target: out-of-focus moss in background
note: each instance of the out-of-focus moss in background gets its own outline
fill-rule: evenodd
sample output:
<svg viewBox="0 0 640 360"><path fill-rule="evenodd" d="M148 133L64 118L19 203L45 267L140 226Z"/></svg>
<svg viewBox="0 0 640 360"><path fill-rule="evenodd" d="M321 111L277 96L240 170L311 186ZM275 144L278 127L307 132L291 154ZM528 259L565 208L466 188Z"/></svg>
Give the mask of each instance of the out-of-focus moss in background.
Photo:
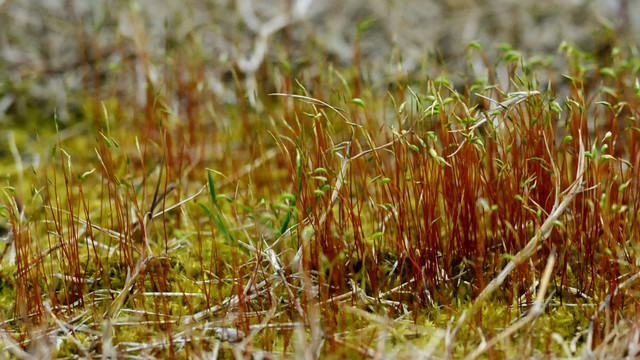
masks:
<svg viewBox="0 0 640 360"><path fill-rule="evenodd" d="M221 99L233 102L236 96L230 87L233 77L228 75L234 64L245 74L248 88L255 87L255 72L263 62L285 62L290 66L305 66L312 76L314 59L320 56L338 65L351 63L358 25L372 20L360 40L361 62L366 68L373 83L383 83L398 72L411 75L422 71L424 57L440 58L451 72L466 67L465 46L476 39L490 55L497 43L507 43L527 56L554 54L563 41L592 52L605 51L620 42L637 43L640 38L640 2L625 0L560 0L538 1L500 0L408 0L404 1L308 0L266 1L241 0L131 1L23 0L0 0L0 121L6 125L28 115L28 108L39 107L46 114L56 108L62 122L69 121L77 104L69 100L77 92L90 92L99 97L101 89L116 77L119 66L131 66L139 79L133 88L119 89L124 92L144 94L146 77L153 82L179 64L171 61L175 51L197 52L202 63L206 84ZM140 60L127 63L126 58Z"/></svg>

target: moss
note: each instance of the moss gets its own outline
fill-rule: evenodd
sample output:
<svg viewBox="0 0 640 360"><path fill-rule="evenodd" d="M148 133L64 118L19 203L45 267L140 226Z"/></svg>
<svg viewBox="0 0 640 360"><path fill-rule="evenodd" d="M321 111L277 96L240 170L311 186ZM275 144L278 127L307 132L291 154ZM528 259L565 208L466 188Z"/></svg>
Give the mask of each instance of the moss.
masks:
<svg viewBox="0 0 640 360"><path fill-rule="evenodd" d="M267 111L249 107L240 81L234 104L215 98L195 69L171 66L163 76L164 85L149 82L140 107L132 105L133 88L109 92L110 96L74 95L72 117L54 126L51 108L43 110L27 101L28 122L18 122L19 112L10 114L17 146L31 161L37 154L44 159L17 184L16 164L7 146L0 148L0 173L7 174L2 202L5 207L18 200L24 208L22 255L35 266L27 287L57 299L56 315L74 326L81 322L97 334L98 340L79 330L72 335L96 357L107 312L116 307L113 344L121 356L189 357L195 353L213 350L219 340L223 356L232 357L235 345L215 332L234 327L253 337L244 352L268 351L295 356L322 340L321 357L358 358L371 351L409 359L415 347L462 357L513 324L530 310L548 254L556 247L559 254L549 290L554 290L545 314L488 351L488 358L565 354L551 334L558 333L567 343L587 327L599 301L614 290L614 280L636 270L638 218L633 211L614 211L612 204L632 204L638 196L635 168L622 166L625 155L636 149L633 117L640 105L634 89L636 54L611 54L603 70L595 55L564 47L569 65L562 84L570 99L561 107L557 92L525 97L518 105L494 107L511 93L539 89L537 76L550 76L550 63L531 67L523 54L505 46L495 68L512 78L504 88L468 72L461 87L457 76L445 73L417 87L404 76L384 90L367 80L361 67L335 67L327 63L314 64L313 78L303 69L267 66L258 71L265 79L257 89ZM519 266L464 324L448 350L443 339L487 285L533 237L553 207L556 179L563 190L575 177L578 129L586 121L601 126L582 133L589 150L585 190L563 213L531 259ZM0 279L0 315L7 320L17 315L15 267L3 260ZM34 322L7 324L26 348L35 327L54 328L50 323L36 324L41 303L28 304ZM636 310L627 298L611 303L617 320L632 319ZM57 357L73 357L81 352L72 338L60 336ZM490 121L475 134L468 127L490 114L507 127ZM281 88L302 98L264 96ZM123 343L137 343L150 347L125 353ZM169 62L195 65L178 51ZM138 81L134 74L121 70L122 81ZM282 71L300 75L297 87ZM136 276L131 289L124 289L130 276ZM82 285L70 278L81 273ZM315 335L316 320L323 336ZM623 132L615 126L624 121Z"/></svg>

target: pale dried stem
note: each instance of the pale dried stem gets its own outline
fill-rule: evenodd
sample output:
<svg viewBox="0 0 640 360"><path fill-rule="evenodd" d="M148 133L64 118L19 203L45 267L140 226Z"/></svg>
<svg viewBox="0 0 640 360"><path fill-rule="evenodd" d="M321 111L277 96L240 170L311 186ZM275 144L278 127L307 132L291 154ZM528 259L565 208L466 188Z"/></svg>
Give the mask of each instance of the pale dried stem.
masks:
<svg viewBox="0 0 640 360"><path fill-rule="evenodd" d="M608 344L610 339L605 339L595 350L591 350L593 345L593 336L595 324L595 321L600 312L604 311L609 305L613 297L617 296L619 292L627 287L640 278L640 272L636 273L617 286L612 293L607 295L591 318L588 328L587 341L582 354L582 358L600 358L606 354ZM619 324L607 335L607 337L617 335Z"/></svg>
<svg viewBox="0 0 640 360"><path fill-rule="evenodd" d="M486 351L505 339L506 339L528 323L533 323L543 312L545 304L544 298L547 290L555 262L556 258L555 249L548 259L536 299L533 306L525 317L521 318L506 329L488 341L484 342L472 353L465 357L465 360L475 359Z"/></svg>
<svg viewBox="0 0 640 360"><path fill-rule="evenodd" d="M19 343L15 342L10 334L6 330L2 329L0 333L0 345L2 345L2 349L7 351L13 356L17 359L26 360L33 359L33 356L27 352L23 350Z"/></svg>
<svg viewBox="0 0 640 360"><path fill-rule="evenodd" d="M509 98L500 103L493 99L477 94L475 94L490 101L494 104L488 111L480 112L473 116L479 118L472 126L467 129L468 133L467 135L452 154L448 155L449 158L455 156L463 147L469 137L473 136L473 132L478 128L486 123L490 120L495 128L504 128L504 125L499 123L495 120L498 115L509 110L529 97L540 94L540 91L521 91L507 94ZM464 129L457 129L449 131L452 133L464 132Z"/></svg>
<svg viewBox="0 0 640 360"><path fill-rule="evenodd" d="M244 72L246 76L244 81L247 94L251 105L255 107L261 107L257 97L257 83L255 75L257 70L262 63L269 47L269 38L274 34L286 27L294 23L312 16L309 10L311 4L311 0L300 0L296 1L290 13L283 13L263 23L255 14L250 0L236 0L236 4L245 23L256 35L252 53L247 57L236 55L236 62L239 68Z"/></svg>
<svg viewBox="0 0 640 360"><path fill-rule="evenodd" d="M140 255L135 267L132 272L131 269L128 270L126 280L122 290L109 306L104 316L112 319L117 317L119 313L126 301L131 292L133 285L135 281L141 273L143 273L146 266L152 257L147 255L143 249L143 254Z"/></svg>

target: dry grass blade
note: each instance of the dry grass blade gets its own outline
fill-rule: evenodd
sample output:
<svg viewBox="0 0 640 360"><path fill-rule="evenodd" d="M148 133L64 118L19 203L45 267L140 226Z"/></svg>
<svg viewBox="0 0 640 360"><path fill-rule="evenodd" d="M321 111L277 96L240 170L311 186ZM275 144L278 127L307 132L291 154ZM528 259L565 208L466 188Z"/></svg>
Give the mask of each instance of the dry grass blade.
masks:
<svg viewBox="0 0 640 360"><path fill-rule="evenodd" d="M152 258L151 256L141 255L138 259L137 263L134 269L128 271L126 280L122 290L120 292L116 298L112 301L104 315L104 317L111 319L117 318L119 313L133 289L134 283L140 274L144 273L144 271L148 263Z"/></svg>
<svg viewBox="0 0 640 360"><path fill-rule="evenodd" d="M498 102L495 100L478 94L477 95L488 100L494 104L487 111L481 112L477 115L478 119L472 126L467 129L459 129L451 130L450 133L455 133L468 131L468 134L458 146L456 150L448 156L449 158L455 156L462 148L474 131L486 123L491 120L495 128L500 127L494 120L496 116L503 112L508 111L515 106L532 96L541 94L539 91L523 91L521 92L508 93L508 99L502 102Z"/></svg>
<svg viewBox="0 0 640 360"><path fill-rule="evenodd" d="M0 330L0 343L2 343L2 348L7 351L13 356L17 359L25 360L29 360L33 359L33 355L23 350L19 343L14 341L11 335L7 334L5 330Z"/></svg>
<svg viewBox="0 0 640 360"><path fill-rule="evenodd" d="M612 299L620 293L624 289L628 287L637 280L640 279L640 272L637 272L616 287L612 293L606 295L604 299L596 311L592 316L589 322L586 344L582 353L582 358L603 358L611 349L609 350L610 340L627 332L619 332L620 327L628 325L624 322L618 325L607 334L605 338L606 340L599 344L596 349L592 350L593 346L593 339L594 329L598 315L608 307ZM636 327L635 334L630 334L630 338L628 340L628 345L631 347L637 346L637 343L640 342L640 338L638 338L638 334L640 327ZM630 349L630 354L628 358L633 358L632 354L640 352L640 348Z"/></svg>
<svg viewBox="0 0 640 360"><path fill-rule="evenodd" d="M470 354L465 357L465 360L475 359L486 351L505 339L509 338L509 337L527 324L532 323L542 314L544 309L546 292L548 288L556 258L555 249L554 249L548 259L535 301L533 306L530 310L527 315L521 318L513 324L496 336L488 341L484 342Z"/></svg>
<svg viewBox="0 0 640 360"><path fill-rule="evenodd" d="M359 126L359 125L353 123L348 120L347 117L343 114L344 110L333 106L321 100L312 97L300 95L293 94L277 93L271 93L270 96L279 96L292 98L301 100L307 103L315 105L320 105L328 108L332 110L343 119L345 123L350 125Z"/></svg>

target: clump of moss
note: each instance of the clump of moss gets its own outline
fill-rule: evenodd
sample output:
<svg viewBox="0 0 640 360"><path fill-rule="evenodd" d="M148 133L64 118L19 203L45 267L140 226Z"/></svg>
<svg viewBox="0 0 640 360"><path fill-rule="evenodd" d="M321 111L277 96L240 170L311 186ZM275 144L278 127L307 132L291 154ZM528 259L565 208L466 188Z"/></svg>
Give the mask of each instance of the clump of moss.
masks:
<svg viewBox="0 0 640 360"><path fill-rule="evenodd" d="M640 195L637 123L640 113L637 57L632 50L615 47L605 57L562 46L568 66L559 71L553 59L531 59L503 44L494 66L477 42L466 49L486 67L460 75L445 72L426 79L402 78L383 88L364 77L364 65L313 64L313 70L266 64L256 72L264 79L249 98L240 66L230 69L236 93L233 103L217 98L186 53L174 52L170 61L191 65L165 73L161 82L146 77L146 92L135 103L122 85L140 78L135 67L120 69L118 80L106 83L101 96L76 99L88 110L71 125L51 119L55 133L35 132L39 143L28 139L29 129L19 127L12 159L1 164L10 174L3 188L3 208L18 254L3 257L0 284L5 352L29 351L40 326L62 345L48 347L51 355L188 357L194 354L363 357L392 356L465 356L564 355L567 343L576 339L576 351L601 353L617 330L615 325L635 318L636 301L625 293L636 282ZM17 154L26 152L47 159L27 170ZM194 38L184 46L198 46Z"/></svg>

